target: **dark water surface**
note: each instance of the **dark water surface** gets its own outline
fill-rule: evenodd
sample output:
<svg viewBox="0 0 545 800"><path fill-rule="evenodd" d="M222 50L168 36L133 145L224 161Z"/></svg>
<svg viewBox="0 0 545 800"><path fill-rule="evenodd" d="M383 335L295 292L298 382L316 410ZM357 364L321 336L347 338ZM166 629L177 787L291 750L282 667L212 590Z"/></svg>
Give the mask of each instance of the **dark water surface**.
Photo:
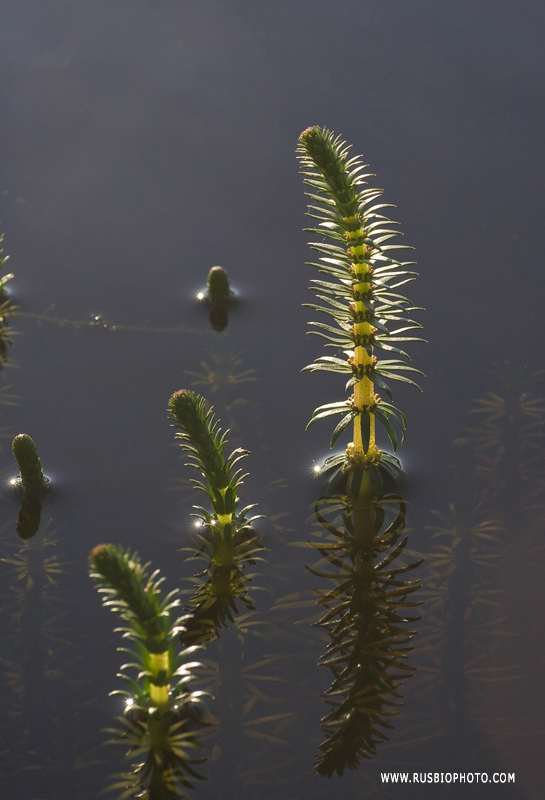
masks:
<svg viewBox="0 0 545 800"><path fill-rule="evenodd" d="M242 500L258 503L267 561L259 567L257 611L205 652L212 713L222 721L205 735L207 777L194 797L290 800L313 798L542 798L545 784L541 754L545 740L543 666L544 383L533 375L543 368L542 252L544 107L543 6L536 2L352 2L248 2L0 0L1 222L17 313L0 383L2 498L1 557L2 797L35 800L97 797L112 773L123 769L123 748L101 745L122 703L107 693L120 687L117 619L103 610L87 572L87 553L100 542L123 543L160 568L172 589L195 570L180 549L189 545L191 503L198 502L165 411L172 392L187 387L204 394L230 432L230 444L250 449ZM413 656L416 675L402 687L405 703L378 755L341 778L319 779L313 768L329 675L316 665L327 640L315 627L314 589L324 586L304 569L317 556L301 546L314 527L309 510L321 491L311 476L313 462L327 455L328 425L303 430L315 406L343 398L343 379L299 372L321 352L320 340L306 335L309 277L304 191L294 155L298 134L314 123L341 133L369 163L418 261L419 280L410 289L430 344L411 346L413 364L427 373L423 393L396 389L396 399L410 422L401 458L406 470L411 550L428 557L419 571L425 601ZM432 538L455 495L450 444L469 430L479 448L478 475L464 489L478 525L495 519L497 528L476 543L459 584L449 582L448 539ZM55 489L45 504L31 556L14 531L20 500L7 485L18 472L9 449L14 434L31 434ZM226 267L237 296L224 331L215 332L195 298L215 264ZM387 771L516 773L512 785L385 785L380 774ZM28 581L46 581L50 595L23 614ZM225 713L215 663L234 702Z"/></svg>

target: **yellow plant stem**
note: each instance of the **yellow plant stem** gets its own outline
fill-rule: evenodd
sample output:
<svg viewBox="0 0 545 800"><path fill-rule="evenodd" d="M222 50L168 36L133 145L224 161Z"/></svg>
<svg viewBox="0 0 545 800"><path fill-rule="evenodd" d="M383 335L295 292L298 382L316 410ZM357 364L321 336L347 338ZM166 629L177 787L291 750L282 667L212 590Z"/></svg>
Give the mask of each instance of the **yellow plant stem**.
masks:
<svg viewBox="0 0 545 800"><path fill-rule="evenodd" d="M169 670L169 651L167 650L161 653L150 653L150 671L153 677L158 677L161 672L168 674ZM150 681L150 698L153 704L156 708L161 709L169 703L169 685L158 686Z"/></svg>
<svg viewBox="0 0 545 800"><path fill-rule="evenodd" d="M357 460L363 459L367 456L375 457L377 449L375 442L375 419L374 414L370 413L370 429L369 446L367 452L364 451L361 430L361 413L354 418L354 435L352 456ZM374 383L367 376L363 376L354 386L354 405L359 412L369 409L375 405ZM373 358L362 345L356 345L354 353L354 364L364 369L373 363ZM369 337L375 332L375 328L367 321L356 321L354 325L354 333L356 341ZM354 285L353 289L356 297L367 294L371 287L370 282L361 282ZM366 313L366 308L361 301L357 300L354 303L354 314L356 319ZM354 264L353 269L362 268L361 264Z"/></svg>
<svg viewBox="0 0 545 800"><path fill-rule="evenodd" d="M218 522L223 530L225 526L232 523L232 516L234 516L230 513L231 514L217 514L217 518Z"/></svg>
<svg viewBox="0 0 545 800"><path fill-rule="evenodd" d="M223 539L224 537L224 531L227 525L232 525L233 519L233 512L220 514L222 513L217 512L216 515L218 523L220 530L220 534ZM223 499L224 503L226 494L229 487L226 486L218 490Z"/></svg>

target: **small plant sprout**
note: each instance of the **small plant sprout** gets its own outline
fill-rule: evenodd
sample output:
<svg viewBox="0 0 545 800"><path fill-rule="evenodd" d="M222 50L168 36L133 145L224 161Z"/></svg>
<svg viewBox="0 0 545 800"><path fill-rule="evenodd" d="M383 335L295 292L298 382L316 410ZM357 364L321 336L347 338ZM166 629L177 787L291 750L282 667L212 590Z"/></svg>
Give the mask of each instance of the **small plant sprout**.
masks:
<svg viewBox="0 0 545 800"><path fill-rule="evenodd" d="M43 493L48 487L48 478L44 476L43 470L36 446L32 438L27 434L19 434L13 439L12 448L14 455L20 470L19 476L15 480L15 484L20 485L26 494L31 494L37 496Z"/></svg>
<svg viewBox="0 0 545 800"><path fill-rule="evenodd" d="M227 307L234 298L234 294L230 287L226 270L220 266L215 266L210 269L207 280L207 291L197 293L197 299L201 301L207 301L210 306L209 316L211 325L214 330L221 331L228 325L228 314Z"/></svg>
<svg viewBox="0 0 545 800"><path fill-rule="evenodd" d="M209 272L207 280L207 298L211 303L218 304L224 304L229 302L233 297L233 293L230 287L227 272L222 266L213 266Z"/></svg>

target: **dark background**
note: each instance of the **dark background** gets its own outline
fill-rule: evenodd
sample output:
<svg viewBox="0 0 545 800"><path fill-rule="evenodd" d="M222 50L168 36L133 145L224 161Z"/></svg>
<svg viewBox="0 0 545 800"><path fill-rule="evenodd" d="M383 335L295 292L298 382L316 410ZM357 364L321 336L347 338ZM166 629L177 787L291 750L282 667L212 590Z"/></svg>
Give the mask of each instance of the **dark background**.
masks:
<svg viewBox="0 0 545 800"><path fill-rule="evenodd" d="M429 344L412 346L413 364L427 373L423 392L396 390L396 399L410 420L401 458L408 471L415 547L424 548L426 511L449 500L448 453L451 440L462 434L473 399L491 389L488 366L509 356L509 370L543 368L542 265L544 158L544 5L528 1L324 0L189 2L185 0L0 0L0 217L14 278L9 288L19 308L5 381L19 398L17 406L0 408L7 437L2 455L6 479L16 472L10 462L9 437L24 430L35 438L43 463L57 486L51 511L72 561L87 650L83 662L97 678L97 696L105 698L119 663L110 624L85 577L85 554L101 540L120 541L169 570L168 536L183 535L189 506L168 490L183 473L165 411L168 397L216 354L225 364L234 353L258 381L239 385L245 407L231 438L252 450L247 502L263 502L259 492L267 482L281 480L291 488L274 500L274 510L288 514L281 543L304 538L302 527L314 490L309 476L313 460L327 454L328 425L303 432L314 406L341 398L340 381L299 371L320 352L320 340L306 336L309 268L303 187L294 153L299 133L310 124L324 125L342 135L369 164L417 261L420 279L408 289L413 301L427 310L420 316ZM213 264L225 266L239 297L225 333L215 334L194 299ZM544 783L536 765L544 731L530 723L534 758L518 745L499 744L504 769L513 770L527 798L540 798ZM310 773L308 795L347 791L340 782L319 783ZM539 707L535 679L509 719L518 726L517 709ZM544 607L539 591L523 612L537 622ZM235 394L208 394L223 414ZM113 713L104 698L98 729ZM362 790L357 773L347 778L354 793ZM95 315L117 330L89 325ZM6 515L17 515L12 499L5 499ZM301 569L305 554L290 549ZM522 574L509 583L525 586Z"/></svg>

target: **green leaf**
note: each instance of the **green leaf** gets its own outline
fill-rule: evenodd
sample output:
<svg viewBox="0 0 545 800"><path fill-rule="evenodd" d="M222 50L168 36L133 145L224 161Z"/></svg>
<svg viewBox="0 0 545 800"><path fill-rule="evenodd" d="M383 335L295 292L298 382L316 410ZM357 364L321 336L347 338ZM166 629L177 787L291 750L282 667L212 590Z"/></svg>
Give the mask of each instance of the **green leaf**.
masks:
<svg viewBox="0 0 545 800"><path fill-rule="evenodd" d="M346 402L335 404L330 404L335 408L327 408L324 406L319 407L314 411L310 421L309 422L306 427L306 430L317 421L326 417L329 416L346 412L348 405Z"/></svg>
<svg viewBox="0 0 545 800"><path fill-rule="evenodd" d="M356 415L355 411L350 411L339 423L334 430L331 439L330 444L330 448L333 448L339 437L350 424Z"/></svg>
<svg viewBox="0 0 545 800"><path fill-rule="evenodd" d="M374 371L369 374L369 377L375 386L377 386L384 391L385 391L389 398L392 399L392 393L388 385L382 379L377 373L378 372Z"/></svg>
<svg viewBox="0 0 545 800"><path fill-rule="evenodd" d="M422 391L421 387L413 381L397 373L393 373L386 371L381 370L381 374L390 379L395 380L399 382L403 382L412 385L420 391ZM389 395L391 400L391 393L390 395Z"/></svg>
<svg viewBox="0 0 545 800"><path fill-rule="evenodd" d="M405 429L407 425L407 421L405 416L399 409L383 400L381 400L378 410L381 411L386 412L385 416L393 415L398 423L402 429Z"/></svg>
<svg viewBox="0 0 545 800"><path fill-rule="evenodd" d="M398 444L397 436L393 427L385 415L377 408L374 413L377 420L379 420L382 426L386 432L392 444L393 451L396 452Z"/></svg>

